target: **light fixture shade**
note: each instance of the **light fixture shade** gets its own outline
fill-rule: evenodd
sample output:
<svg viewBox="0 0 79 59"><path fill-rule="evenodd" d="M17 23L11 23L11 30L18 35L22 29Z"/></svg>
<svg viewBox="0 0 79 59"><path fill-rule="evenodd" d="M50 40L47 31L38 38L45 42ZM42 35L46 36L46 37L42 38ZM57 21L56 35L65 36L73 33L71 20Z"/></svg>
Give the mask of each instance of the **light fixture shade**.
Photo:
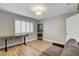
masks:
<svg viewBox="0 0 79 59"><path fill-rule="evenodd" d="M38 6L34 6L33 5L32 10L35 14L39 16L43 15L43 14L46 10L45 6L41 5L36 5Z"/></svg>
<svg viewBox="0 0 79 59"><path fill-rule="evenodd" d="M40 9L37 9L35 13L37 15L41 16L43 13L44 12Z"/></svg>
<svg viewBox="0 0 79 59"><path fill-rule="evenodd" d="M35 14L39 16L40 16L44 13L40 12L36 12Z"/></svg>

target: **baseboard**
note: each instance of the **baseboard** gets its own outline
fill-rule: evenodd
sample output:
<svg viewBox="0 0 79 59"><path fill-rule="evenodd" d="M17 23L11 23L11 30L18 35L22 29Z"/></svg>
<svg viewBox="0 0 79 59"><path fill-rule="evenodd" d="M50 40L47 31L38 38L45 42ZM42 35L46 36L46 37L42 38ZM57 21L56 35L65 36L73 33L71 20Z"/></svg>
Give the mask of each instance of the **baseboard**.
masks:
<svg viewBox="0 0 79 59"><path fill-rule="evenodd" d="M48 41L50 42L54 45L58 46L62 48L64 48L64 46L65 44L59 42L46 39L43 40Z"/></svg>
<svg viewBox="0 0 79 59"><path fill-rule="evenodd" d="M26 42L32 41L38 39L36 38L32 38L34 39L26 40Z"/></svg>
<svg viewBox="0 0 79 59"><path fill-rule="evenodd" d="M52 43L54 42L55 43L64 44L62 45L66 44L62 42L63 43L56 41L45 39L42 40L48 41Z"/></svg>

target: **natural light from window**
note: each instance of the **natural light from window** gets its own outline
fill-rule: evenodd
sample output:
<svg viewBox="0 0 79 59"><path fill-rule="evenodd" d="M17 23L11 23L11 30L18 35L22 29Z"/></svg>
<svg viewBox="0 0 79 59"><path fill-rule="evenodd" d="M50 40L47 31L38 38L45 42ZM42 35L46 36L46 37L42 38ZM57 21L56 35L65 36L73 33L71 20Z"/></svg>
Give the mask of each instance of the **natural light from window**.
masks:
<svg viewBox="0 0 79 59"><path fill-rule="evenodd" d="M22 33L25 33L25 22L23 20L21 23L21 29Z"/></svg>
<svg viewBox="0 0 79 59"><path fill-rule="evenodd" d="M15 32L16 34L27 33L33 33L34 28L34 24L31 22L24 21L20 20L15 20Z"/></svg>
<svg viewBox="0 0 79 59"><path fill-rule="evenodd" d="M21 24L19 20L15 20L15 33L20 33L21 32L20 28L20 24Z"/></svg>

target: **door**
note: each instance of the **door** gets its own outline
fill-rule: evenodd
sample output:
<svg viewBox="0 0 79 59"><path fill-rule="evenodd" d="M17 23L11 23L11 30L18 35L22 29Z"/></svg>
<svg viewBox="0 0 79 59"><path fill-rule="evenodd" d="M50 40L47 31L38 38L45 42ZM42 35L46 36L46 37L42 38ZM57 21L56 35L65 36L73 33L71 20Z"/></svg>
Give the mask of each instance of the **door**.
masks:
<svg viewBox="0 0 79 59"><path fill-rule="evenodd" d="M66 20L66 41L70 39L70 38L74 38L75 39L79 42L79 14L77 14L67 19Z"/></svg>

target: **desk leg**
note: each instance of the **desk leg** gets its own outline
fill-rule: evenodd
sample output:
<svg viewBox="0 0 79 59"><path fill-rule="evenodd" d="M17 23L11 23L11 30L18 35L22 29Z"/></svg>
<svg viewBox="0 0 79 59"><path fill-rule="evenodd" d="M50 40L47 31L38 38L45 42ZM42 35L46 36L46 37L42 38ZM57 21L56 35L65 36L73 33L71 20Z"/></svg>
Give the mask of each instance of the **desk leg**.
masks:
<svg viewBox="0 0 79 59"><path fill-rule="evenodd" d="M7 40L5 40L5 52L7 52Z"/></svg>
<svg viewBox="0 0 79 59"><path fill-rule="evenodd" d="M28 45L26 43L26 39L24 35L24 45Z"/></svg>

